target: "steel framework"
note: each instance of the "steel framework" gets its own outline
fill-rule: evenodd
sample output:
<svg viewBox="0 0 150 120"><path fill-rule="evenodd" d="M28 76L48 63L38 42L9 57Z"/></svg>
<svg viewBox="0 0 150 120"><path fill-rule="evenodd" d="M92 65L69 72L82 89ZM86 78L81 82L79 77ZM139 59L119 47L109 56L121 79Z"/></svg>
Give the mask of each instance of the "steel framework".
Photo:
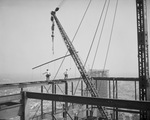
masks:
<svg viewBox="0 0 150 120"><path fill-rule="evenodd" d="M139 99L143 101L147 101L148 99L148 98L149 92L148 94L149 84L148 86L149 82L149 66L148 62L149 64L148 49L148 39L147 22L147 15L146 0L136 0L137 20L137 26L138 48L138 61L139 77ZM145 111L141 111L140 118L142 120L146 120L148 119L147 112Z"/></svg>

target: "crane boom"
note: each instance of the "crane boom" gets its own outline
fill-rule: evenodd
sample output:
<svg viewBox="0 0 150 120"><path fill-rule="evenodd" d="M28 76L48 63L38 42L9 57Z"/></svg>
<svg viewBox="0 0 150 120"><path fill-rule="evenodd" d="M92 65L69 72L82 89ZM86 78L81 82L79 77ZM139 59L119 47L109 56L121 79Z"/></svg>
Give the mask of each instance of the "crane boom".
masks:
<svg viewBox="0 0 150 120"><path fill-rule="evenodd" d="M93 83L92 82L92 81L85 69L83 64L80 59L71 41L65 31L61 24L56 15L56 11L60 10L58 9L60 8L56 8L56 10L51 12L52 17L51 20L53 20L54 19L57 25L63 39L67 48L70 53L70 54L72 57L80 73L83 80L87 86L88 89L92 97L99 97L99 95ZM97 107L99 110L101 114L101 117L106 120L108 120L107 116L104 109L100 106L97 106Z"/></svg>

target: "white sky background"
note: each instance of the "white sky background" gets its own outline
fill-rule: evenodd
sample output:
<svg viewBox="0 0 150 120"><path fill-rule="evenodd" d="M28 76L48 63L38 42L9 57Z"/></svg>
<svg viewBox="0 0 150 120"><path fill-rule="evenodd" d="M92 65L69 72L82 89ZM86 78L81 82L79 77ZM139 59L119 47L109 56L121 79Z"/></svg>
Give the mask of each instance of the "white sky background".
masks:
<svg viewBox="0 0 150 120"><path fill-rule="evenodd" d="M31 70L35 66L65 55L67 50L62 39L58 30L55 23L55 31L54 56L52 53L51 26L50 16L50 12L56 8L62 0L0 0L0 82L17 81L23 81L44 80L44 76L42 74L48 67L50 70L53 78L60 64L61 60L45 66L35 70ZM119 0L116 18L107 62L105 69L109 70L110 76L138 77L137 43L136 18L135 0ZM80 57L84 62L90 46L91 44L102 9L105 0L93 0L87 13L80 29L73 44L78 52ZM57 13L57 16L68 35L71 41L83 15L89 0L66 0ZM100 43L98 54L95 62L94 69L103 69L106 52L109 40L110 33L115 6L117 0L111 0L109 9ZM70 77L78 77L78 72L71 57L67 57L58 75L58 78L62 76L66 68L71 70L69 71ZM91 68L92 63L95 50L102 25L102 20L101 25L92 49L90 57L88 60L86 68L88 69Z"/></svg>

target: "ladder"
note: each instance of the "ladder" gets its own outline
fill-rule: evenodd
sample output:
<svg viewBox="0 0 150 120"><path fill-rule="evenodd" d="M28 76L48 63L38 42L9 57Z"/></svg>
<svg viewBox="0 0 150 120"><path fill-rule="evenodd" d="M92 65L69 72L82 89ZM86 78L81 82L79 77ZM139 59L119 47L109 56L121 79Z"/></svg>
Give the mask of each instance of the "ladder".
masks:
<svg viewBox="0 0 150 120"><path fill-rule="evenodd" d="M90 93L92 97L99 97L99 95L93 83L92 82L93 79L90 78L85 69L83 64L80 59L73 45L65 31L61 24L56 15L56 11L60 10L58 9L60 8L56 8L56 10L51 12L52 17L51 19L53 22L53 18L54 19L57 25L63 39L67 48L70 53L70 54L72 57L80 73L83 80L87 86L88 90ZM108 120L108 118L106 114L106 112L103 108L102 106L97 106L98 110L99 109L101 116L102 119L103 117L103 120Z"/></svg>

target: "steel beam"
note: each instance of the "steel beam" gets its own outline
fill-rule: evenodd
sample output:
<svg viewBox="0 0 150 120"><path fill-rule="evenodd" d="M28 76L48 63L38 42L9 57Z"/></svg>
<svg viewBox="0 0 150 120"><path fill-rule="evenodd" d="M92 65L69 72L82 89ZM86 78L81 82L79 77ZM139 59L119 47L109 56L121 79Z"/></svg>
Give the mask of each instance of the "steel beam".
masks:
<svg viewBox="0 0 150 120"><path fill-rule="evenodd" d="M150 88L149 71L149 63L148 46L148 40L147 17L147 6L146 0L136 0L136 5L137 21L137 30L138 46L138 61L139 77L139 99L143 101L145 101L150 100ZM149 116L146 111L141 111L140 116L140 120L149 120L150 118L150 114L149 112Z"/></svg>
<svg viewBox="0 0 150 120"><path fill-rule="evenodd" d="M19 83L5 84L0 84L0 89L10 89L19 88L23 88L37 86L41 86L51 84L54 82L54 83L59 84L65 83L65 81L69 81L67 82L77 80L82 80L82 78L78 77L76 78L69 78L66 80L62 79L58 79L50 81L51 82L43 81L39 81L27 82ZM137 78L132 78L118 77L93 77L94 80L110 80L125 81L139 81L139 79Z"/></svg>
<svg viewBox="0 0 150 120"><path fill-rule="evenodd" d="M139 78L134 77L128 78L130 77L93 77L94 80L108 80L115 81L113 80L118 81L139 81Z"/></svg>
<svg viewBox="0 0 150 120"><path fill-rule="evenodd" d="M22 96L21 98L21 94L12 94L14 95L1 96L0 97L0 104L9 102L17 100L21 100Z"/></svg>
<svg viewBox="0 0 150 120"><path fill-rule="evenodd" d="M54 94L38 93L30 92L26 92L26 96L27 98L36 99L51 100L64 102L77 103L82 104L97 105L109 107L113 107L124 108L130 109L143 110L150 111L150 102L144 101L140 101L126 100L110 99L104 98L100 98L84 97L78 96L62 95Z"/></svg>
<svg viewBox="0 0 150 120"><path fill-rule="evenodd" d="M60 79L58 80L53 80L48 82L46 81L37 81L29 82L19 83L5 84L0 84L0 90L7 89L23 88L30 87L41 86L55 83L56 84L60 84L65 83L64 79Z"/></svg>

